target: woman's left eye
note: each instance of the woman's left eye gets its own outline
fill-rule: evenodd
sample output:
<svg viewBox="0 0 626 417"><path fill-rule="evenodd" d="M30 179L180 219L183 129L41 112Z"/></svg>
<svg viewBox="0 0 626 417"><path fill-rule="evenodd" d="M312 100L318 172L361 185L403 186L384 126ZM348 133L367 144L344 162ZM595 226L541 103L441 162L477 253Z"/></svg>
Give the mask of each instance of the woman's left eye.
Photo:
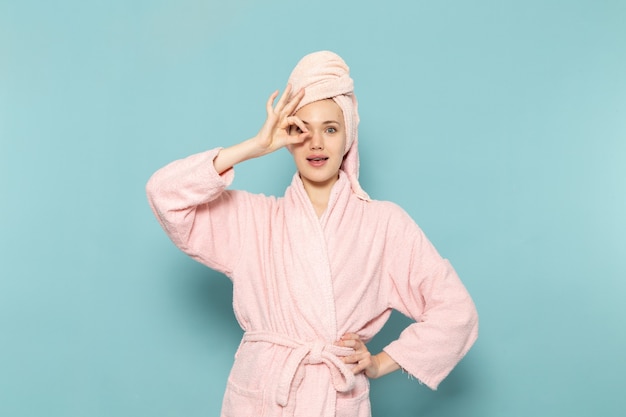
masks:
<svg viewBox="0 0 626 417"><path fill-rule="evenodd" d="M329 127L328 129L327 127L327 132L330 133L336 133L337 130L333 127Z"/></svg>

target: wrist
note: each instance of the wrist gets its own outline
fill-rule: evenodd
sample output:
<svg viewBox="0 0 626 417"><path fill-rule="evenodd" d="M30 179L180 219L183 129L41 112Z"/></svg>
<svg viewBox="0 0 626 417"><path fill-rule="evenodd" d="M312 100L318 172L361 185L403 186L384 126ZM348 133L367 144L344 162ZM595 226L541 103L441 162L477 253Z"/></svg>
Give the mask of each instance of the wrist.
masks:
<svg viewBox="0 0 626 417"><path fill-rule="evenodd" d="M243 145L247 148L248 158L246 159L251 159L263 156L268 154L271 152L266 144L268 143L258 134L253 137L243 142Z"/></svg>
<svg viewBox="0 0 626 417"><path fill-rule="evenodd" d="M237 164L262 155L261 151L254 137L232 146L222 149L218 154L214 160L214 166L218 173L221 173L231 168Z"/></svg>
<svg viewBox="0 0 626 417"><path fill-rule="evenodd" d="M393 360L386 352L382 351L372 357L372 361L376 362L376 366L377 370L376 374L370 377L371 378L376 379L400 369L399 364Z"/></svg>

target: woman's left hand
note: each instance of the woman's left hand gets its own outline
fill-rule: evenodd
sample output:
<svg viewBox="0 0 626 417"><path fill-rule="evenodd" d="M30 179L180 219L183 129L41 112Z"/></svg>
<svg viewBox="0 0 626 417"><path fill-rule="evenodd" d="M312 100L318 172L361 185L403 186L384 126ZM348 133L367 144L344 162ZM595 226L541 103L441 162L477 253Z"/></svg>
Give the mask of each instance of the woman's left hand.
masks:
<svg viewBox="0 0 626 417"><path fill-rule="evenodd" d="M363 371L368 378L377 378L379 375L379 371L380 365L379 360L375 355L371 355L366 345L356 333L345 333L337 343L338 346L347 347L354 349L355 353L348 356L342 357L343 362L347 364L356 364L352 370L355 375Z"/></svg>

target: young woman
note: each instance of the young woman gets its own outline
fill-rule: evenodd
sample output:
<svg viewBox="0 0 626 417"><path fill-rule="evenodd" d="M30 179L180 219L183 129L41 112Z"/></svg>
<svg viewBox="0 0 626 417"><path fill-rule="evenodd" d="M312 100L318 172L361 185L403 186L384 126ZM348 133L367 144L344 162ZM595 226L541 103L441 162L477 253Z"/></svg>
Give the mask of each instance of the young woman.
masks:
<svg viewBox="0 0 626 417"><path fill-rule="evenodd" d="M478 318L472 300L450 264L440 256L417 225L400 207L388 202L371 200L358 183L357 104L348 67L338 55L324 50L305 56L294 69L286 89L275 105L277 91L267 101L267 119L256 136L228 148L217 148L170 163L152 176L147 185L148 198L156 217L174 243L192 258L228 276L233 281L233 302L236 318L245 332L229 378L222 408L222 417L273 416L370 416L369 381L401 368L434 390L470 348L477 336ZM265 155L286 147L293 157L298 170L283 197L277 198L226 189L233 180L235 164ZM374 356L365 345L381 328L394 308L415 320L398 338Z"/></svg>

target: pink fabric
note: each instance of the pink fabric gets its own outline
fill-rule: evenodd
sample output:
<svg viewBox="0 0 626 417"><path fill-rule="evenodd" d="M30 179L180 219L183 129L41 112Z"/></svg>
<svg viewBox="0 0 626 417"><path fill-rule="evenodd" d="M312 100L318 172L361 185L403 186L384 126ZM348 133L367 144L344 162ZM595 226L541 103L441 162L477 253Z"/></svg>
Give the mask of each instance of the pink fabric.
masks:
<svg viewBox="0 0 626 417"><path fill-rule="evenodd" d="M276 402L283 407L288 405L289 398L298 369L303 365L312 364L310 365L325 364L331 372L331 381L336 391L344 393L354 389L355 376L348 366L339 359L354 353L353 349L337 346L331 343L316 341L311 342L298 340L281 334L264 331L249 331L244 334L243 342L266 342L294 349L284 367L277 390Z"/></svg>
<svg viewBox="0 0 626 417"><path fill-rule="evenodd" d="M354 85L349 73L349 68L342 58L330 51L319 51L307 55L301 59L293 70L288 81L292 86L294 94L304 88L306 93L294 112L304 106L313 102L325 99L333 99L342 110L346 129L346 147L344 153L344 159L341 168L347 175L354 193L363 200L370 200L369 196L361 187L358 181L359 171L358 136L358 128L359 120L357 99L354 93Z"/></svg>
<svg viewBox="0 0 626 417"><path fill-rule="evenodd" d="M407 371L434 390L468 350L477 337L477 315L473 302L450 264L440 256L411 218L395 204L381 201L364 202L354 194L346 174L342 172L332 191L327 211L318 218L297 174L281 199L226 189L233 179L234 171L230 170L219 176L212 165L219 150L215 149L174 162L156 172L146 186L150 204L160 223L175 244L196 260L227 275L233 282L233 305L237 320L246 333L238 350L228 382L221 417L320 416L367 417L371 415L369 401L369 382L362 373L351 378L339 358L349 350L332 347L345 332L355 332L368 341L379 331L393 308L417 320L384 350Z"/></svg>

